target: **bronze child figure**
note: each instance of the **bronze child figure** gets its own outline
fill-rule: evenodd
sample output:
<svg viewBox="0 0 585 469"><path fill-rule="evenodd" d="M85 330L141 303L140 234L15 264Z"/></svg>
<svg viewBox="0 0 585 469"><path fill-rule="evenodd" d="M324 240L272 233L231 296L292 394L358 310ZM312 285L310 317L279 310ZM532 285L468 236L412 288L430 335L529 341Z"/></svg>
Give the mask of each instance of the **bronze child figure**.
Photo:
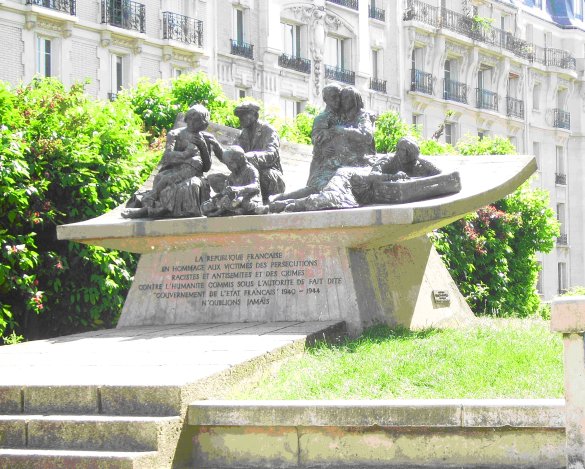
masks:
<svg viewBox="0 0 585 469"><path fill-rule="evenodd" d="M203 214L209 217L232 215L258 214L267 213L268 208L262 204L262 199L260 187L260 178L257 169L248 161L242 148L238 146L230 146L224 150L222 159L231 172L226 181L224 189L202 205Z"/></svg>

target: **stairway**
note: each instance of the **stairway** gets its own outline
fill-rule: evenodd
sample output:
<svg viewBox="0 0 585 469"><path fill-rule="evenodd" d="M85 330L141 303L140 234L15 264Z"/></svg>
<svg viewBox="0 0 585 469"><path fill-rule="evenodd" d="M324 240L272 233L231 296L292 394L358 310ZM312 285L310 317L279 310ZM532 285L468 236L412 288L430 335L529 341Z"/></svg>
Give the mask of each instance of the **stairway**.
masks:
<svg viewBox="0 0 585 469"><path fill-rule="evenodd" d="M52 339L0 347L0 469L165 469L184 467L190 464L192 444L183 422L189 402L213 397L278 359L303 350L306 344L319 340L337 340L345 335L345 323L327 322L223 323L147 326L97 331Z"/></svg>
<svg viewBox="0 0 585 469"><path fill-rule="evenodd" d="M115 410L118 415L103 412L105 402L101 398L101 388L72 386L22 388L17 386L0 387L0 469L37 469L55 468L98 469L130 469L171 467L178 435L181 430L180 408L175 408L175 415L159 415L173 413L165 403L154 400L148 402L143 389L136 388L133 394L129 388L124 389L127 397L134 395L132 401L145 404L138 407L134 404L130 406L119 405ZM95 396L95 406L91 406L88 396ZM171 389L172 394L176 394L177 389Z"/></svg>

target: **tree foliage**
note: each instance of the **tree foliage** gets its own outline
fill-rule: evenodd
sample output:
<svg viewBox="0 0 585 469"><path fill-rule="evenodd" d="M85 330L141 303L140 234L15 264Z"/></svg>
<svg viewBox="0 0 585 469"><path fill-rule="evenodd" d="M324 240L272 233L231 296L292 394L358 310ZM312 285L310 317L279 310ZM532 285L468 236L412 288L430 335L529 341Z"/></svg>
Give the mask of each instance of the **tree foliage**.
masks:
<svg viewBox="0 0 585 469"><path fill-rule="evenodd" d="M550 252L559 233L559 228L553 211L549 206L549 194L541 189L532 189L526 183L512 194L435 232L433 236L435 246L441 255L461 291L476 314L488 314L502 316L514 315L523 317L536 313L540 306L540 299L536 290L536 284L539 267L535 256L537 252ZM515 149L508 139L500 137L485 137L481 139L474 136L466 136L456 144L455 151L465 155L500 154L515 154Z"/></svg>
<svg viewBox="0 0 585 469"><path fill-rule="evenodd" d="M123 90L118 96L119 101L132 109L140 118L151 139L159 137L163 132L172 129L178 114L185 111L194 104L203 104L210 112L210 121L233 127L238 127L238 119L233 113L236 102L228 99L217 82L208 78L203 72L194 74L184 74L171 81L160 80L152 82L147 79L140 80L137 87Z"/></svg>
<svg viewBox="0 0 585 469"><path fill-rule="evenodd" d="M117 317L134 268L135 258L129 254L56 240L55 229L57 225L84 220L100 215L125 201L151 170L153 164L140 159L145 141L140 121L131 109L117 103L105 103L91 100L84 94L83 85L74 85L68 90L56 79L35 79L28 85L13 90L0 82L0 190L3 195L0 204L0 336L16 331L30 338L41 334L45 336L92 326L112 325Z"/></svg>

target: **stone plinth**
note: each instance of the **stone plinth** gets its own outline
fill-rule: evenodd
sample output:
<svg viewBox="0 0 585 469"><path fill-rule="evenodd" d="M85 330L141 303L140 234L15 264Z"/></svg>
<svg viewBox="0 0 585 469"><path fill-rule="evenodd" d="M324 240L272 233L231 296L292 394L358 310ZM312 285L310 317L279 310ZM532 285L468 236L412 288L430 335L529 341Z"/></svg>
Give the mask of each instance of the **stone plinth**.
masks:
<svg viewBox="0 0 585 469"><path fill-rule="evenodd" d="M559 298L555 299L552 304L551 325L551 330L563 333L564 353L564 364L566 411L567 463L567 469L585 469L585 345L584 341L585 323L585 296L573 296L575 297Z"/></svg>
<svg viewBox="0 0 585 469"><path fill-rule="evenodd" d="M219 218L198 218L151 220L126 220L121 218L118 210L90 221L58 227L58 237L143 254L119 324L123 326L225 321L345 320L351 333L359 333L362 328L375 323L397 324L414 328L442 324L449 321L463 321L471 317L471 313L441 262L431 249L426 234L510 193L536 170L535 158L526 156L442 157L433 160L447 170L457 170L461 177L462 191L453 195L398 205L379 205L344 210Z"/></svg>

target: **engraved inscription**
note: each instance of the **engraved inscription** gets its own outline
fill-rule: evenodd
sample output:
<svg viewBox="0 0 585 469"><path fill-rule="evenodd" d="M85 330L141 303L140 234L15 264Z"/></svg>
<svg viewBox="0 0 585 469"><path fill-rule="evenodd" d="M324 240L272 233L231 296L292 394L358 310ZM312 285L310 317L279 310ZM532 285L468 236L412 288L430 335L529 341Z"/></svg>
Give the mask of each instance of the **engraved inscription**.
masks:
<svg viewBox="0 0 585 469"><path fill-rule="evenodd" d="M186 299L201 307L228 306L240 306L269 305L277 296L288 297L299 295L323 295L328 288L342 285L343 281L341 277L321 277L322 268L320 260L313 258L287 258L282 251L209 255L196 255L191 258L186 258L174 265L161 265L159 275L149 283L138 284L138 289L144 294L154 295L157 300Z"/></svg>

